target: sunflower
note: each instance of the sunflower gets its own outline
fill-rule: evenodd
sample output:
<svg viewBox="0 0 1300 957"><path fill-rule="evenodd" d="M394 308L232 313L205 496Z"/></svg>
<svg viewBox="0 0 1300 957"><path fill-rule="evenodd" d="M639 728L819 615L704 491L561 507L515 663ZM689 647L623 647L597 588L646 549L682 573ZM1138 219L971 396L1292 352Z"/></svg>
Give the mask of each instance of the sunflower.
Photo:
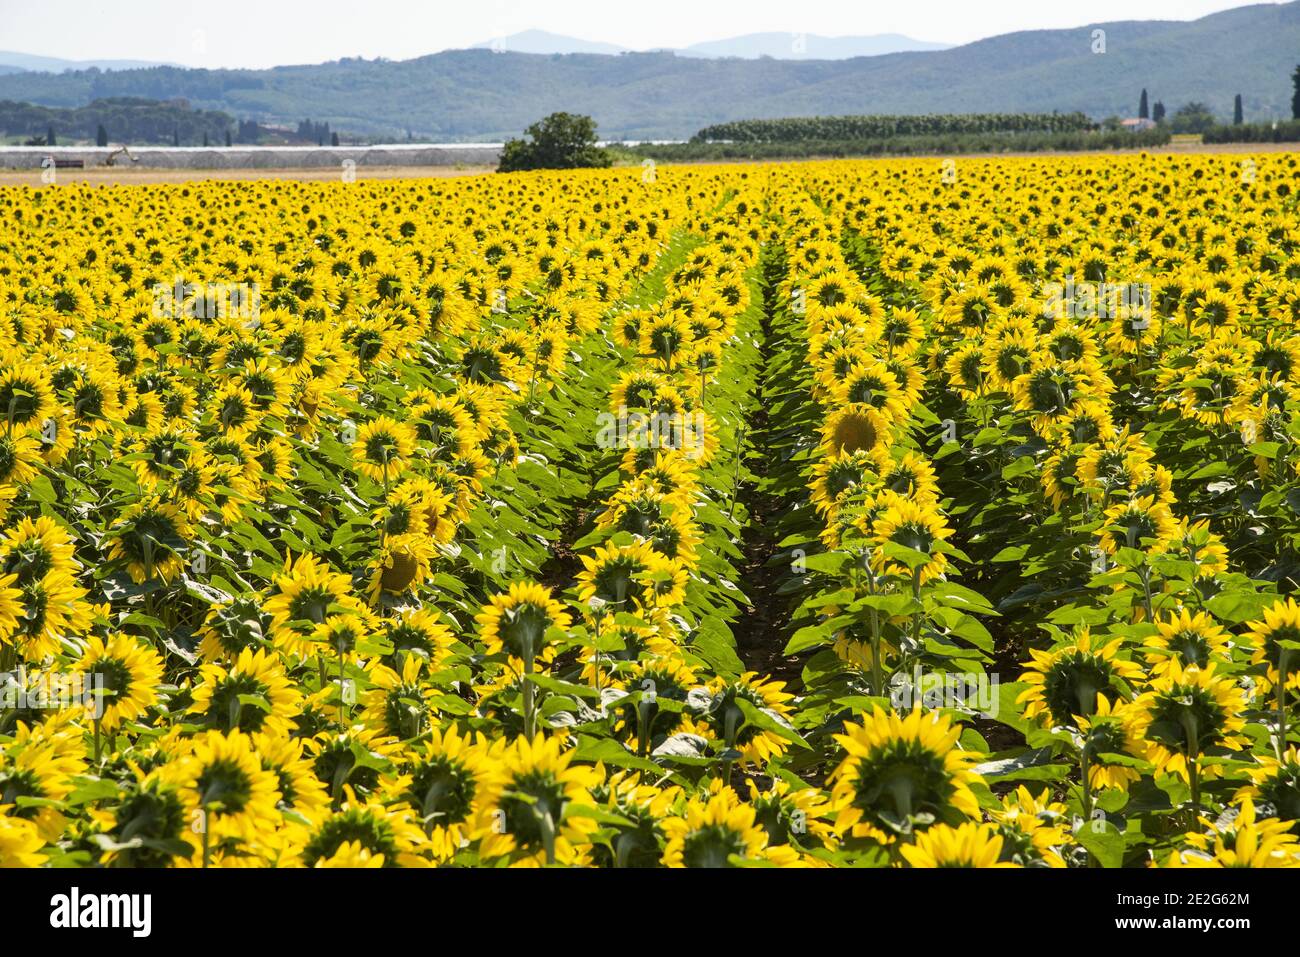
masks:
<svg viewBox="0 0 1300 957"><path fill-rule="evenodd" d="M506 746L504 741L487 742L482 736L461 735L454 726L443 729L434 727L427 738L409 752L397 776L389 786L390 794L410 808L426 832L435 860L450 860L479 835L480 828L490 819L483 802L490 792L490 777Z"/></svg>
<svg viewBox="0 0 1300 957"><path fill-rule="evenodd" d="M454 480L442 483L420 477L405 479L389 493L383 520L383 529L386 534L397 535L420 532L442 545L454 539L458 524L467 517L469 503Z"/></svg>
<svg viewBox="0 0 1300 957"><path fill-rule="evenodd" d="M665 789L641 782L638 772L618 771L590 790L594 798L621 820L610 821L603 829L599 838L593 837L591 860L595 867L652 868L659 866L662 846L667 840L660 821L671 813L672 806L680 792L675 786Z"/></svg>
<svg viewBox="0 0 1300 957"><path fill-rule="evenodd" d="M215 848L226 853L256 848L267 832L273 830L280 819L276 776L263 768L249 736L237 730L226 733L210 729L184 742L182 752L160 769L160 780L176 789L185 807L185 816L201 834L200 862L204 863Z"/></svg>
<svg viewBox="0 0 1300 957"><path fill-rule="evenodd" d="M301 861L306 867L328 866L343 866L339 856L356 856L368 852L371 860L382 859L384 867L420 867L429 864L422 854L425 843L423 833L412 818L411 810L401 805L387 807L374 802L361 800L351 793L343 805L309 830L300 852Z"/></svg>
<svg viewBox="0 0 1300 957"><path fill-rule="evenodd" d="M40 446L35 434L24 427L11 427L0 423L0 482L23 487L36 476L41 464Z"/></svg>
<svg viewBox="0 0 1300 957"><path fill-rule="evenodd" d="M909 867L916 868L1012 868L1024 866L1017 862L1003 858L1004 838L994 825L969 822L954 826L937 824L915 835L913 843L900 846L899 851Z"/></svg>
<svg viewBox="0 0 1300 957"><path fill-rule="evenodd" d="M370 668L368 676L372 689L363 696L361 723L383 735L400 740L417 738L439 709L434 701L436 689L427 679L424 673L427 663L421 656L409 655L402 660L400 673L380 663Z"/></svg>
<svg viewBox="0 0 1300 957"><path fill-rule="evenodd" d="M244 648L229 668L211 662L199 668L199 679L192 691L190 713L199 716L203 724L227 732L237 729L248 734L263 732L276 736L289 734L292 730L292 719L298 711L302 695L286 675L279 657L265 649Z"/></svg>
<svg viewBox="0 0 1300 957"><path fill-rule="evenodd" d="M1180 519L1173 534L1155 549L1155 554L1168 556L1180 561L1187 562L1194 566L1196 578L1212 578L1228 573L1228 551L1219 534L1210 531L1208 519L1193 523L1185 519Z"/></svg>
<svg viewBox="0 0 1300 957"><path fill-rule="evenodd" d="M382 594L399 594L417 589L428 580L431 574L431 559L433 555L433 546L425 534L386 535L376 556L370 563L370 579L368 595L372 603L377 603Z"/></svg>
<svg viewBox="0 0 1300 957"><path fill-rule="evenodd" d="M595 805L589 789L600 783L601 775L594 768L574 763L572 752L562 752L559 738L538 736L531 740L521 736L502 752L492 767L488 793L484 797L483 831L479 849L480 860L505 859L515 866L538 866L544 864L578 865L586 861L595 820L570 813L575 808Z"/></svg>
<svg viewBox="0 0 1300 957"><path fill-rule="evenodd" d="M159 687L162 683L163 659L144 639L115 633L106 639L98 636L89 637L76 668L83 677L85 687L91 689L95 702L90 713L100 727L110 733L125 723L140 719L159 699Z"/></svg>
<svg viewBox="0 0 1300 957"><path fill-rule="evenodd" d="M872 536L880 547L875 550L873 561L878 573L914 577L923 585L943 575L949 561L942 547L952 531L934 504L921 497L905 497L892 493L883 499L885 507L871 526ZM891 545L917 553L926 559L905 562L889 551Z"/></svg>
<svg viewBox="0 0 1300 957"><path fill-rule="evenodd" d="M1248 741L1239 734L1246 725L1242 715L1246 705L1244 694L1232 679L1217 673L1217 662L1212 662L1203 668L1192 666L1184 669L1179 662L1171 659L1166 674L1154 680L1125 713L1136 734L1149 742L1151 759L1157 773L1174 774L1192 783L1196 804L1200 757L1213 749L1240 750Z"/></svg>
<svg viewBox="0 0 1300 957"><path fill-rule="evenodd" d="M381 416L362 426L357 432L357 437L352 446L353 461L357 471L375 481L387 485L394 481L405 471L416 448L416 432L409 424L403 423L386 416Z"/></svg>
<svg viewBox="0 0 1300 957"><path fill-rule="evenodd" d="M960 726L954 726L947 716L915 709L904 718L876 707L871 715L860 714L861 724L845 723L844 732L834 737L847 754L827 778L838 833L883 843L938 823L955 823L979 816L978 802L969 787L977 780L970 768L980 756L957 748Z"/></svg>
<svg viewBox="0 0 1300 957"><path fill-rule="evenodd" d="M1208 835L1195 834L1187 837L1193 848L1172 853L1164 866L1174 868L1300 868L1300 846L1282 822L1258 819L1254 803L1250 797L1244 797L1234 819L1225 828L1213 824Z"/></svg>
<svg viewBox="0 0 1300 957"><path fill-rule="evenodd" d="M41 516L35 519L24 517L0 539L0 571L14 575L19 586L42 580L51 575L60 576L76 575L80 568L74 557L75 548L71 537L66 529L50 516Z"/></svg>
<svg viewBox="0 0 1300 957"><path fill-rule="evenodd" d="M414 425L417 438L437 448L448 448L460 453L466 452L480 441L482 434L478 426L455 395L438 395L427 389L415 389L407 395L409 422Z"/></svg>
<svg viewBox="0 0 1300 957"><path fill-rule="evenodd" d="M553 598L549 588L533 583L513 583L507 593L492 596L476 618L480 628L486 652L491 655L506 653L512 661L526 664L542 652L551 638L548 633L551 629L568 630L572 620L562 605Z"/></svg>
<svg viewBox="0 0 1300 957"><path fill-rule="evenodd" d="M1014 379L1011 389L1016 409L1032 414L1035 427L1041 430L1050 429L1057 421L1075 411L1084 402L1096 399L1099 391L1086 371L1073 362L1061 362L1043 351L1033 356L1028 370Z"/></svg>
<svg viewBox="0 0 1300 957"><path fill-rule="evenodd" d="M1300 607L1292 597L1276 601L1264 610L1262 620L1248 622L1248 631L1243 638L1251 651L1251 664L1260 667L1264 673L1259 682L1261 693L1267 695L1279 685L1282 667L1286 668L1285 688L1289 690L1300 688L1300 651L1283 648L1281 641L1300 642Z"/></svg>
<svg viewBox="0 0 1300 957"><path fill-rule="evenodd" d="M948 378L950 387L966 402L979 397L989 390L989 386L985 378L984 366L987 357L982 344L977 342L965 342L952 352L944 362L943 369Z"/></svg>
<svg viewBox="0 0 1300 957"><path fill-rule="evenodd" d="M1079 718L1080 746L1087 749L1088 782L1095 792L1110 788L1127 790L1130 784L1140 779L1142 769L1149 769L1145 760L1149 750L1149 744L1135 732L1133 723L1128 720L1128 710L1132 708L1132 702L1119 702L1113 706L1105 695L1098 694L1094 714Z"/></svg>
<svg viewBox="0 0 1300 957"><path fill-rule="evenodd" d="M313 866L319 868L372 869L385 867L385 855L381 853L373 853L359 841L342 841L333 855L317 858Z"/></svg>
<svg viewBox="0 0 1300 957"><path fill-rule="evenodd" d="M759 824L755 807L742 801L731 787L720 787L706 796L689 798L679 813L661 820L660 825L667 840L661 858L663 865L672 868L722 868L744 863L765 863L788 866L798 862L799 853L787 844L769 846L767 833Z"/></svg>
<svg viewBox="0 0 1300 957"><path fill-rule="evenodd" d="M138 584L157 578L166 583L178 576L184 567L184 555L194 534L182 508L157 496L151 496L131 506L112 524L109 560L126 562L131 579Z"/></svg>
<svg viewBox="0 0 1300 957"><path fill-rule="evenodd" d="M260 602L256 596L239 596L228 601L215 604L210 607L198 631L200 656L206 661L234 660L243 650L259 647L266 641L270 631L271 618L263 610Z"/></svg>
<svg viewBox="0 0 1300 957"><path fill-rule="evenodd" d="M793 695L784 690L784 682L768 680L754 672L746 672L736 679L715 678L707 687L711 697L707 713L701 720L715 738L740 754L738 761L743 765L765 765L770 759L781 756L788 748L788 739L765 727L747 714L739 702L744 702L753 711L761 713L766 721L791 729Z"/></svg>
<svg viewBox="0 0 1300 957"><path fill-rule="evenodd" d="M834 847L837 840L830 818L831 805L821 790L809 787L796 788L786 779L775 779L767 790L761 791L752 779L746 782L749 789L749 803L755 810L755 821L765 831L769 847L788 845L797 849L801 848Z"/></svg>
<svg viewBox="0 0 1300 957"><path fill-rule="evenodd" d="M829 519L836 512L842 499L852 495L858 488L877 489L881 483L878 471L882 457L867 450L824 456L818 459L813 467L813 480L809 486L811 490L810 500L819 514Z"/></svg>
<svg viewBox="0 0 1300 957"><path fill-rule="evenodd" d="M681 603L685 593L687 572L679 563L667 558L644 542L622 546L607 544L599 547L593 556L580 556L585 570L578 574L579 600L589 604L594 598L622 609L627 601L633 602L630 610L672 606Z"/></svg>
<svg viewBox="0 0 1300 957"><path fill-rule="evenodd" d="M876 360L864 360L855 365L833 389L832 397L840 405L862 405L872 407L888 422L902 421L908 414L910 404L896 377L883 362Z"/></svg>
<svg viewBox="0 0 1300 957"><path fill-rule="evenodd" d="M1167 548L1167 543L1178 532L1178 525L1167 505L1157 502L1153 496L1148 495L1114 505L1106 509L1103 522L1094 534L1102 551L1114 557L1121 549L1151 549L1158 552Z"/></svg>
<svg viewBox="0 0 1300 957"><path fill-rule="evenodd" d="M1030 650L1031 661L1019 680L1030 685L1017 699L1017 704L1025 704L1024 717L1033 720L1049 720L1054 726L1074 727L1097 711L1099 696L1113 703L1125 693L1126 685L1140 684L1146 675L1138 664L1118 656L1125 639L1118 637L1105 644L1095 641L1088 627L1082 627L1072 639L1062 641L1049 651Z"/></svg>
<svg viewBox="0 0 1300 957"><path fill-rule="evenodd" d="M136 767L133 780L124 792L115 807L94 813L101 829L117 846L105 852L103 862L108 865L130 867L164 867L175 863L178 855L189 858L195 851L193 824L195 819L187 817L183 800L174 786L163 781L160 771L145 773Z"/></svg>
<svg viewBox="0 0 1300 957"><path fill-rule="evenodd" d="M76 585L73 576L68 571L52 570L39 579L30 579L16 588L17 575L0 575L0 639L16 646L22 659L31 662L39 662L58 652L66 638L84 633L93 620L92 608L84 599L88 591ZM17 626L7 635L11 618Z"/></svg>
<svg viewBox="0 0 1300 957"><path fill-rule="evenodd" d="M79 778L86 773L85 753L80 734L58 722L33 727L20 722L16 732L0 755L0 813L34 821L44 839L53 842L64 832L66 821L58 806L74 789ZM19 803L20 799L30 799L33 803Z"/></svg>
<svg viewBox="0 0 1300 957"><path fill-rule="evenodd" d="M1020 866L1062 868L1066 866L1060 850L1070 841L1066 804L1051 801L1051 792L1046 788L1036 796L1022 784L1017 789L1002 796L1002 807L989 813L994 825L1004 842L1000 859Z"/></svg>
<svg viewBox="0 0 1300 957"><path fill-rule="evenodd" d="M309 821L320 821L328 812L329 797L324 785L316 776L305 751L305 742L300 738L262 732L252 736L253 746L264 770L275 776L279 809L287 816L302 817Z"/></svg>
<svg viewBox="0 0 1300 957"><path fill-rule="evenodd" d="M0 868L33 868L45 866L47 859L41 852L47 842L41 837L37 827L33 822L19 818L15 818L0 810Z"/></svg>
<svg viewBox="0 0 1300 957"><path fill-rule="evenodd" d="M440 621L435 613L427 609L408 609L401 610L395 617L384 619L384 636L393 648L392 655L398 657L409 654L426 658L435 670L441 667L450 655L456 638L451 629Z"/></svg>
<svg viewBox="0 0 1300 957"><path fill-rule="evenodd" d="M331 615L339 611L353 609L357 605L350 595L350 576L335 572L324 562L311 553L305 553L296 560L288 556L282 573L273 580L275 592L263 607L270 618L270 634L277 644L298 655L307 656L313 653L311 633Z"/></svg>
<svg viewBox="0 0 1300 957"><path fill-rule="evenodd" d="M843 406L830 414L822 427L822 445L825 455L839 455L877 448L889 440L889 422L874 406L862 404L851 404Z"/></svg>
<svg viewBox="0 0 1300 957"><path fill-rule="evenodd" d="M1296 831L1296 822L1300 820L1300 749L1293 745L1285 750L1278 759L1270 755L1258 755L1258 765L1248 770L1250 782L1237 792L1235 800L1251 798L1269 806L1280 819L1291 822L1291 830Z"/></svg>
<svg viewBox="0 0 1300 957"><path fill-rule="evenodd" d="M1225 662L1229 660L1231 643L1230 636L1207 613L1199 612L1193 615L1188 609L1184 608L1156 621L1157 634L1147 640L1146 661L1155 677L1162 675L1168 670L1170 661L1177 660L1182 667L1205 667L1213 661Z"/></svg>
<svg viewBox="0 0 1300 957"><path fill-rule="evenodd" d="M21 361L0 368L0 421L10 430L21 427L29 427L39 430L43 423L54 414L57 405L46 370L40 366L29 362Z"/></svg>

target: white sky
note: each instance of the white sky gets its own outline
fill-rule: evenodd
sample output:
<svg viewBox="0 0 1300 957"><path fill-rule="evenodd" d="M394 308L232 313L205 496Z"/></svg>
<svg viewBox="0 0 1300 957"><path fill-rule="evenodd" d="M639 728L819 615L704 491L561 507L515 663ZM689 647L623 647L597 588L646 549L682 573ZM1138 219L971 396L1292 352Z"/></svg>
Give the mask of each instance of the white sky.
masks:
<svg viewBox="0 0 1300 957"><path fill-rule="evenodd" d="M905 0L544 0L229 0L115 0L0 0L0 49L72 59L145 59L195 66L260 68L281 64L321 62L347 56L406 58L468 45L532 28L639 49L681 46L753 32L772 31L836 36L890 33L955 44L1017 30L1072 27L1124 19L1191 19L1245 4L1235 0Z"/></svg>

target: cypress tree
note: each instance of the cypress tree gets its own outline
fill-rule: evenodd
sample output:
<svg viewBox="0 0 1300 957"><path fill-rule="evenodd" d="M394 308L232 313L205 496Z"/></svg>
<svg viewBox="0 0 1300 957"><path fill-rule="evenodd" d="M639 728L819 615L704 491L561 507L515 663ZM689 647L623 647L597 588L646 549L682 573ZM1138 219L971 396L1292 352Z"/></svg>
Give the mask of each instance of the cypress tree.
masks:
<svg viewBox="0 0 1300 957"><path fill-rule="evenodd" d="M1143 88L1141 92L1138 113L1138 117L1142 119L1150 119L1147 89Z"/></svg>
<svg viewBox="0 0 1300 957"><path fill-rule="evenodd" d="M1233 125L1243 125L1244 119L1242 96L1239 93L1235 95L1234 102Z"/></svg>

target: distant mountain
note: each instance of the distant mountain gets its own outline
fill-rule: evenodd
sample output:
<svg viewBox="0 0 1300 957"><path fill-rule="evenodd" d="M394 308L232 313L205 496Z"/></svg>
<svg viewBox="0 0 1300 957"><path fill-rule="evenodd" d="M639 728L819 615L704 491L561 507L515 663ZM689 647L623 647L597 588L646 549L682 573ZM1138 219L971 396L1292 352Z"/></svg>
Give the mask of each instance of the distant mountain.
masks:
<svg viewBox="0 0 1300 957"><path fill-rule="evenodd" d="M656 52L673 52L686 57L755 59L764 56L779 59L846 59L859 56L873 56L897 52L948 49L950 45L917 40L898 34L883 34L867 36L830 37L811 34L771 32L751 34L695 44L681 49L664 49ZM583 53L611 55L630 52L630 48L608 43L589 41L539 30L529 30L476 44L470 49L490 49L501 52L514 52L550 55Z"/></svg>
<svg viewBox="0 0 1300 957"><path fill-rule="evenodd" d="M733 119L876 113L1047 112L1080 110L1095 118L1135 115L1143 87L1171 113L1187 101L1204 101L1222 119L1231 117L1233 94L1241 93L1248 122L1290 116L1291 75L1300 56L1300 0L1288 3L1246 6L1191 21L1133 21L1092 24L1071 29L1012 33L945 50L895 53L841 60L702 58L656 53L544 55L478 50L449 51L406 61L348 59L329 63L258 70L149 69L106 72L20 73L0 77L0 99L74 108L105 97L185 98L195 109L218 109L238 118L293 126L307 116L334 129L381 139L406 139L406 132L429 141L500 141L551 112L563 109L594 116L604 139L685 139L704 126ZM1094 53L1096 30L1105 30L1105 53Z"/></svg>
<svg viewBox="0 0 1300 957"><path fill-rule="evenodd" d="M756 33L722 40L695 44L676 52L684 56L757 58L766 56L778 59L809 59L836 60L909 51L925 51L949 49L951 45L918 40L899 34L883 34L863 36L829 37L812 34L778 33Z"/></svg>
<svg viewBox="0 0 1300 957"><path fill-rule="evenodd" d="M54 73L95 68L106 71L115 70L140 69L156 66L172 66L176 65L154 61L132 60L71 60L6 51L0 51L0 72L11 72L4 68L11 67L23 71Z"/></svg>
<svg viewBox="0 0 1300 957"><path fill-rule="evenodd" d="M490 49L496 51L552 55L580 53L587 54L615 54L626 52L626 48L613 44L585 40L533 29L475 44L471 49Z"/></svg>

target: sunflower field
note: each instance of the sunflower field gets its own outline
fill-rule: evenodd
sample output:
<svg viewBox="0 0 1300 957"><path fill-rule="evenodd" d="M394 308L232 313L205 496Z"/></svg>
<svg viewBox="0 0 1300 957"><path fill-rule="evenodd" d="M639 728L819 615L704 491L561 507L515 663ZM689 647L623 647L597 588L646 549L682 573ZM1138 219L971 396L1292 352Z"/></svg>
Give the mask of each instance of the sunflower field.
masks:
<svg viewBox="0 0 1300 957"><path fill-rule="evenodd" d="M0 867L1296 867L1300 858L1300 218L1297 156L1254 156L1145 156L707 166L339 183L257 182L0 191Z"/></svg>

